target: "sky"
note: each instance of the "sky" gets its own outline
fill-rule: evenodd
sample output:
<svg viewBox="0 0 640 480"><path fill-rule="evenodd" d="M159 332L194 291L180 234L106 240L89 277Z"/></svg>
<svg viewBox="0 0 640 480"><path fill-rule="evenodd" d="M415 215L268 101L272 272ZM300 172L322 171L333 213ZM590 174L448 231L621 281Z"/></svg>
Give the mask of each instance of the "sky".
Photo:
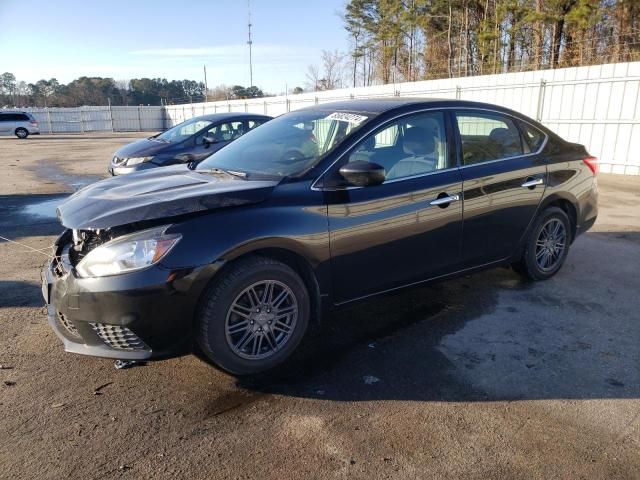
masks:
<svg viewBox="0 0 640 480"><path fill-rule="evenodd" d="M186 1L148 0L73 1L67 0L0 0L0 73L8 71L14 73L17 79L30 83L43 79L57 78L59 82L66 83L80 76L103 76L119 80L145 77L204 81L203 64L207 67L208 88L218 85L249 85L249 58L247 42L247 2L242 0L190 0ZM346 51L347 37L339 14L343 11L345 0L251 0L253 51L253 83L268 92L277 93L305 84L305 73L309 64L319 64L322 49Z"/></svg>

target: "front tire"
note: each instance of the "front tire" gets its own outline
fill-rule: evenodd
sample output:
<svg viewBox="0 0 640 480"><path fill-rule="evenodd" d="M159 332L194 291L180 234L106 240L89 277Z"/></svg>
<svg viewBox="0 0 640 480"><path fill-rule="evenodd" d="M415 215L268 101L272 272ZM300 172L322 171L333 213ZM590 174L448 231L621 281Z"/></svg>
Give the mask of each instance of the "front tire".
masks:
<svg viewBox="0 0 640 480"><path fill-rule="evenodd" d="M520 260L512 265L513 269L524 277L535 281L548 279L555 275L562 267L567 257L572 238L571 220L561 208L551 207L542 212L536 220L527 238L524 251Z"/></svg>
<svg viewBox="0 0 640 480"><path fill-rule="evenodd" d="M14 133L15 133L16 137L20 139L25 139L28 137L29 133L25 128L19 127L21 128L17 128Z"/></svg>
<svg viewBox="0 0 640 480"><path fill-rule="evenodd" d="M267 257L253 257L240 260L228 269L205 291L197 316L197 341L204 354L219 367L234 375L248 375L271 369L285 360L295 349L302 339L307 328L310 315L310 304L308 292L300 276L287 265Z"/></svg>

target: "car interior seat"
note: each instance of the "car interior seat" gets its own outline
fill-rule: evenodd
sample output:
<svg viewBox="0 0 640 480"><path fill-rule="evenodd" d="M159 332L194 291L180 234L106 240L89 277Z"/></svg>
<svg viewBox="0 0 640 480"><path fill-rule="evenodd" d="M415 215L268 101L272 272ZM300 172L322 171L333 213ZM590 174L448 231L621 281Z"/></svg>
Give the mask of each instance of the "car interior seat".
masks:
<svg viewBox="0 0 640 480"><path fill-rule="evenodd" d="M415 126L405 130L403 141L403 149L404 153L409 155L396 163L387 173L387 179L392 179L415 175L432 171L437 168L438 156L436 153L436 144L433 131L428 128Z"/></svg>
<svg viewBox="0 0 640 480"><path fill-rule="evenodd" d="M504 158L521 155L523 151L520 136L517 130L505 128L494 128L490 133L489 137L497 151L497 158Z"/></svg>

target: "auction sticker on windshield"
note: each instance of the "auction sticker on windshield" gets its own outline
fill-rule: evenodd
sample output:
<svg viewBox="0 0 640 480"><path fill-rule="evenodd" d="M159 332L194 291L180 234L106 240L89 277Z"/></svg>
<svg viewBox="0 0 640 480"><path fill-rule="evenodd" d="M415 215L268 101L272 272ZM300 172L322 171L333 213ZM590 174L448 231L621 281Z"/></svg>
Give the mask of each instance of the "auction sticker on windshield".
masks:
<svg viewBox="0 0 640 480"><path fill-rule="evenodd" d="M341 112L334 112L325 119L330 120L344 121L350 123L359 124L366 120L369 117L365 116L351 113Z"/></svg>

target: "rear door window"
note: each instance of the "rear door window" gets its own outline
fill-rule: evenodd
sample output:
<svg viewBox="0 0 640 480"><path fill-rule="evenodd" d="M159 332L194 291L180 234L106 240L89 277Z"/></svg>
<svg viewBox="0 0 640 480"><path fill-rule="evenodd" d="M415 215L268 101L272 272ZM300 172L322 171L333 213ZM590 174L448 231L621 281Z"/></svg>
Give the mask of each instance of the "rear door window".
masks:
<svg viewBox="0 0 640 480"><path fill-rule="evenodd" d="M490 114L471 112L457 112L456 117L462 148L462 165L470 165L524 155L524 150L521 136L513 118L498 114Z"/></svg>
<svg viewBox="0 0 640 480"><path fill-rule="evenodd" d="M199 135L196 141L197 144L201 144L205 141L203 139L205 136L212 137L216 143L228 142L234 140L239 137L244 133L244 128L243 121L236 121L232 122L227 122L214 125Z"/></svg>
<svg viewBox="0 0 640 480"><path fill-rule="evenodd" d="M247 131L251 130L264 123L267 120L255 119L251 119L247 121Z"/></svg>

